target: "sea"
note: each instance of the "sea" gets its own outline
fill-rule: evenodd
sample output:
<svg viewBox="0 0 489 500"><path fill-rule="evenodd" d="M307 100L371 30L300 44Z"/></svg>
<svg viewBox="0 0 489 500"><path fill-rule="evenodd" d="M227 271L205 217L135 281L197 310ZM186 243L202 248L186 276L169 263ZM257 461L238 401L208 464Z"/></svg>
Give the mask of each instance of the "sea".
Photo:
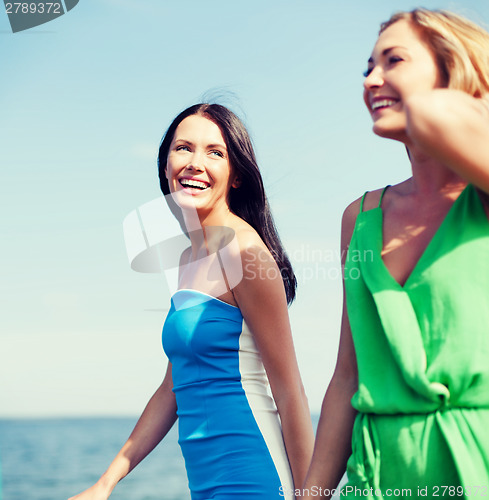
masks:
<svg viewBox="0 0 489 500"><path fill-rule="evenodd" d="M65 500L91 486L106 469L134 427L138 417L95 418L0 419L0 465L1 469L0 500ZM178 443L176 424L159 446L125 478L115 487L110 500L190 500L184 461ZM313 416L313 426L317 425L318 416Z"/></svg>
<svg viewBox="0 0 489 500"><path fill-rule="evenodd" d="M0 420L0 448L2 483L0 500L65 500L91 486L106 469L134 427L137 418L117 418L16 419L12 420ZM125 478L114 489L111 500L190 500L184 463L177 440L177 426L174 427L159 446Z"/></svg>

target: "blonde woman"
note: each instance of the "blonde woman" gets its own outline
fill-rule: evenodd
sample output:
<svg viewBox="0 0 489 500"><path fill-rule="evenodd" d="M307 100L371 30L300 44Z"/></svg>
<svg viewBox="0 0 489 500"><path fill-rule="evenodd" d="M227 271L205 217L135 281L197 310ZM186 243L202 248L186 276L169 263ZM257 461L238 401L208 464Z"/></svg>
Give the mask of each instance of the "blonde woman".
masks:
<svg viewBox="0 0 489 500"><path fill-rule="evenodd" d="M357 280L345 280L345 305L337 366L324 400L312 463L304 487L304 498L328 498L347 467L348 483L343 492L346 496L376 498L394 496L396 490L412 497L476 497L489 494L489 177L489 34L474 23L448 12L418 9L397 14L382 26L365 74L364 99L373 121L373 133L405 144L412 167L412 176L402 183L367 193L347 207L343 217L342 248L351 252L372 250L373 258L359 263L345 257L346 273L360 276Z"/></svg>

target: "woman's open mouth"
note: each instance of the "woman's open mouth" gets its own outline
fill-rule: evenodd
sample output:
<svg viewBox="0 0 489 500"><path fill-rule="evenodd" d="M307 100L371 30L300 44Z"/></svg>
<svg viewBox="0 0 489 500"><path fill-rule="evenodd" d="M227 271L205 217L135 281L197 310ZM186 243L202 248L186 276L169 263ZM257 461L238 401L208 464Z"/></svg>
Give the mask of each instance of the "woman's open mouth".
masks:
<svg viewBox="0 0 489 500"><path fill-rule="evenodd" d="M182 178L183 179L179 179L179 182L181 186L185 189L202 191L206 189L210 186L210 184L204 181L199 180Z"/></svg>
<svg viewBox="0 0 489 500"><path fill-rule="evenodd" d="M372 102L371 105L372 112L374 112L379 109L389 108L393 106L399 102L399 100L397 99L383 98L385 99L378 99Z"/></svg>

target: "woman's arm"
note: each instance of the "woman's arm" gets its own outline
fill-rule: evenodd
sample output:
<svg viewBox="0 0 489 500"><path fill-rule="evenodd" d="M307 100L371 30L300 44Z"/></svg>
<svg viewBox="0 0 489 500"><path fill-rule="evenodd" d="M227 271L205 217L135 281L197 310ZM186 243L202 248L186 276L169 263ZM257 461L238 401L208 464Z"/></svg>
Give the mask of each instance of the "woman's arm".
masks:
<svg viewBox="0 0 489 500"><path fill-rule="evenodd" d="M346 469L346 463L351 452L351 440L352 430L355 413L350 401L357 388L356 365L350 330L346 314L344 311L342 324L340 345L336 368L323 400L312 461L302 490L304 499L330 498L325 495L319 495L319 492L335 489L340 481Z"/></svg>
<svg viewBox="0 0 489 500"><path fill-rule="evenodd" d="M156 446L170 430L177 418L176 412L177 408L175 398L172 389L173 385L172 381L171 362L168 366L164 380L151 398L128 439L106 471L92 487L68 500L104 500L109 497L116 484L141 462Z"/></svg>
<svg viewBox="0 0 489 500"><path fill-rule="evenodd" d="M265 367L274 399L280 416L284 441L295 485L299 488L305 477L312 453L314 439L310 414L297 363L289 321L287 305L283 281L277 264L258 238L249 242L244 249L241 243L244 274L241 282L233 291L239 307L248 326L253 334Z"/></svg>
<svg viewBox="0 0 489 500"><path fill-rule="evenodd" d="M413 144L451 169L463 178L472 183L487 193L489 188L489 99L487 95L483 98L475 98L464 92L450 89L437 89L426 93L416 94L409 98L406 104L407 120L407 132Z"/></svg>
<svg viewBox="0 0 489 500"><path fill-rule="evenodd" d="M324 490L331 490L336 488L346 468L346 463L351 452L351 438L353 424L356 412L352 407L350 401L358 386L358 379L356 359L346 307L344 292L343 294L343 312L339 348L336 367L323 401L312 460L303 489L303 499L330 498L323 494ZM343 218L341 252L343 266L346 258L346 251L350 241L359 207L358 199L346 209Z"/></svg>

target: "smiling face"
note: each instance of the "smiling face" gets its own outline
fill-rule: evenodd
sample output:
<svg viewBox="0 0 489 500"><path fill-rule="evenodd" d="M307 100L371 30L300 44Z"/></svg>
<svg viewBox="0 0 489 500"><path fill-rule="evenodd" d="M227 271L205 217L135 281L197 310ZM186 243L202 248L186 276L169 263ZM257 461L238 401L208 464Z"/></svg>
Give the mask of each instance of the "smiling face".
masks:
<svg viewBox="0 0 489 500"><path fill-rule="evenodd" d="M428 91L442 86L442 80L434 56L417 32L407 20L400 20L387 28L379 37L369 60L364 83L364 99L374 121L373 130L377 135L406 142L406 117L404 105L408 97L416 93Z"/></svg>
<svg viewBox="0 0 489 500"><path fill-rule="evenodd" d="M212 121L200 115L191 115L186 118L178 125L169 149L165 172L171 192L178 205L184 210L188 208L195 208L199 214L204 216L213 211L225 210L229 212L228 194L231 187L237 187L238 182L229 162L227 147L219 127Z"/></svg>

